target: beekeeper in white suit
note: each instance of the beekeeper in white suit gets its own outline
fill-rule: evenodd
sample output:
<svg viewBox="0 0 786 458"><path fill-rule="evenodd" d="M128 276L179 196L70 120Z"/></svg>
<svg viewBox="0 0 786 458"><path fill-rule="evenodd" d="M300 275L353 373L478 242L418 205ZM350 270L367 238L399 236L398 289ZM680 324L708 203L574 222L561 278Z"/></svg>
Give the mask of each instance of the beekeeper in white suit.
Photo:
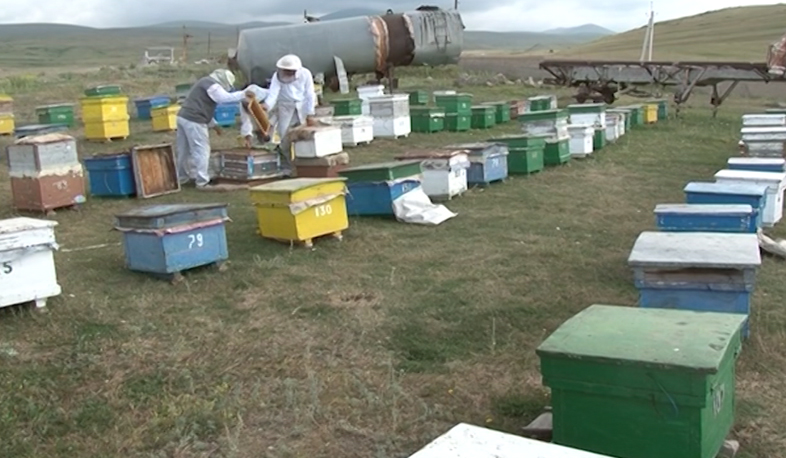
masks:
<svg viewBox="0 0 786 458"><path fill-rule="evenodd" d="M235 80L234 74L230 71L225 69L217 69L208 76L197 81L182 104L177 117L177 174L181 185L187 184L191 181L195 181L197 189L207 189L210 183L209 170L210 149L209 128L214 128L219 136L221 132L214 119L215 111L217 104L234 103L239 103L245 98L247 93L255 93L251 86L244 91L232 91Z"/></svg>
<svg viewBox="0 0 786 458"><path fill-rule="evenodd" d="M300 58L295 55L289 54L280 58L276 63L277 70L271 79L270 86L263 107L270 113L271 123L276 129L281 141L279 148L282 172L286 174L291 174L291 164L290 157L291 143L287 137L289 130L294 127L305 124L312 126L316 124L314 117L317 99L313 83L313 75L308 69L303 67Z"/></svg>

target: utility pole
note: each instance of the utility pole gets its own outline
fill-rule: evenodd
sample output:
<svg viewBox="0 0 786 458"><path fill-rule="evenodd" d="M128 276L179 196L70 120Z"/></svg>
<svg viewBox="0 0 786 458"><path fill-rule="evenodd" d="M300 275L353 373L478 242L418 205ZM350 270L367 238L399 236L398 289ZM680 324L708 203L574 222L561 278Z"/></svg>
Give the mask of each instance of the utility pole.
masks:
<svg viewBox="0 0 786 458"><path fill-rule="evenodd" d="M188 34L186 30L186 26L184 24L183 29L183 48L182 59L184 64L187 63L187 53L188 39L193 37L192 35Z"/></svg>
<svg viewBox="0 0 786 458"><path fill-rule="evenodd" d="M458 10L459 4L459 0L454 0L454 9L457 10Z"/></svg>
<svg viewBox="0 0 786 458"><path fill-rule="evenodd" d="M652 59L653 46L654 34L654 10L653 3L651 0L650 5L650 9L649 18L642 46L642 49L640 58L640 62L651 61Z"/></svg>

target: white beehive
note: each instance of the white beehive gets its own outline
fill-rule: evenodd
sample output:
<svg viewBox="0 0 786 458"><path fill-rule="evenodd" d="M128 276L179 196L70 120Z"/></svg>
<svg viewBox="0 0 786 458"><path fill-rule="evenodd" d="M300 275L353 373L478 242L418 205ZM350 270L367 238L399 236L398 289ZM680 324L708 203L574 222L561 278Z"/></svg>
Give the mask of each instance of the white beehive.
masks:
<svg viewBox="0 0 786 458"><path fill-rule="evenodd" d="M57 296L62 292L57 280L53 253L57 248L54 231L57 222L22 217L0 220L0 307L33 302L39 307L45 307L47 298Z"/></svg>
<svg viewBox="0 0 786 458"><path fill-rule="evenodd" d="M373 128L373 117L363 115L359 116L347 116L335 117L329 122L341 127L342 142L344 146L355 146L362 144L370 143L374 139Z"/></svg>
<svg viewBox="0 0 786 458"><path fill-rule="evenodd" d="M786 114L747 114L742 116L742 123L743 127L786 127Z"/></svg>
<svg viewBox="0 0 786 458"><path fill-rule="evenodd" d="M569 145L571 156L577 158L583 158L588 156L594 152L594 127L590 125L569 125L568 130L570 138Z"/></svg>
<svg viewBox="0 0 786 458"><path fill-rule="evenodd" d="M786 185L786 173L749 171L745 170L724 169L716 173L714 178L718 183L741 184L758 184L767 186L767 194L765 206L762 216L762 226L768 227L772 227L782 219L783 209L783 196Z"/></svg>
<svg viewBox="0 0 786 458"><path fill-rule="evenodd" d="M369 99L376 97L383 96L384 94L384 85L367 85L365 86L360 86L357 88L358 98L360 98L362 102L361 105L362 110L362 114L368 116L370 115L370 110Z"/></svg>
<svg viewBox="0 0 786 458"><path fill-rule="evenodd" d="M340 126L320 126L316 127L306 127L298 129L298 138L293 141L295 156L299 158L314 158L323 157L339 153L343 151L342 138L342 132Z"/></svg>
<svg viewBox="0 0 786 458"><path fill-rule="evenodd" d="M755 157L783 157L786 152L786 127L743 127L741 130L741 139L749 155Z"/></svg>
<svg viewBox="0 0 786 458"><path fill-rule="evenodd" d="M606 138L608 142L614 142L618 139L620 135L619 126L619 118L614 114L606 114L605 117L606 129Z"/></svg>

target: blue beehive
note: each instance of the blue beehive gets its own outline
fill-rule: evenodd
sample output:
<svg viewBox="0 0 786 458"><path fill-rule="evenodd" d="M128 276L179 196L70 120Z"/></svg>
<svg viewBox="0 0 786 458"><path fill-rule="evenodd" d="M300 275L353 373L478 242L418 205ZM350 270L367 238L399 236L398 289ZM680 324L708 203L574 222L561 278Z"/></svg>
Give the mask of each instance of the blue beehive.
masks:
<svg viewBox="0 0 786 458"><path fill-rule="evenodd" d="M756 270L761 264L758 237L754 234L736 234L701 232L643 232L637 239L628 259L629 266L633 269L635 286L639 291L639 306L646 308L661 308L726 313L738 313L749 315L751 294L754 288ZM742 334L747 337L749 332L747 320Z"/></svg>
<svg viewBox="0 0 786 458"><path fill-rule="evenodd" d="M780 158L765 158L743 157L735 157L727 159L728 169L737 170L744 170L765 172L786 173L786 159Z"/></svg>
<svg viewBox="0 0 786 458"><path fill-rule="evenodd" d="M456 150L467 150L470 166L467 172L467 185L486 186L494 182L501 181L508 177L508 164L507 157L509 153L507 144L502 143L480 142L446 146L445 149Z"/></svg>
<svg viewBox="0 0 786 458"><path fill-rule="evenodd" d="M170 104L170 100L169 96L163 95L158 95L150 97L137 99L134 102L137 114L137 118L141 120L148 120L152 119L151 110L157 108L168 106Z"/></svg>
<svg viewBox="0 0 786 458"><path fill-rule="evenodd" d="M123 242L127 266L130 270L149 273L173 280L179 278L180 272L197 267L209 265L221 266L229 258L225 230L225 223L228 219L227 210L228 204L186 204L156 205L141 207L116 216L115 228L123 233Z"/></svg>
<svg viewBox="0 0 786 458"><path fill-rule="evenodd" d="M236 122L236 118L240 113L240 108L238 103L232 103L230 104L221 104L216 107L214 117L217 124L222 127L229 127L234 126Z"/></svg>
<svg viewBox="0 0 786 458"><path fill-rule="evenodd" d="M112 155L99 155L84 159L84 163L88 173L90 194L94 196L105 197L121 197L132 196L136 194L136 188L131 157L131 153L124 153Z"/></svg>
<svg viewBox="0 0 786 458"><path fill-rule="evenodd" d="M421 181L413 179L409 180L386 182L362 182L348 183L348 194L346 199L347 205L347 211L350 216L394 216L393 201L405 194L421 186Z"/></svg>
<svg viewBox="0 0 786 458"><path fill-rule="evenodd" d="M700 182L691 182L685 186L684 191L686 198L686 203L691 204L746 204L751 206L754 210L756 214L756 227L762 227L762 218L767 200L767 194L768 188L766 185L748 184L731 184Z"/></svg>
<svg viewBox="0 0 786 458"><path fill-rule="evenodd" d="M659 230L670 232L714 232L737 233L756 233L758 228L756 224L756 215L751 205L743 204L660 204L655 207L656 223Z"/></svg>

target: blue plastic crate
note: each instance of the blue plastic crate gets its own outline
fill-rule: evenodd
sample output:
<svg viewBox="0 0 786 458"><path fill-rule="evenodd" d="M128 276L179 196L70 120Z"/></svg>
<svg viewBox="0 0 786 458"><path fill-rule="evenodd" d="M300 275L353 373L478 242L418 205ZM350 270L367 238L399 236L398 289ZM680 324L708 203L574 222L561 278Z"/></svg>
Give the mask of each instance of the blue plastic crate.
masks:
<svg viewBox="0 0 786 458"><path fill-rule="evenodd" d="M660 231L675 232L715 232L738 233L756 233L758 228L756 224L756 213L750 205L744 204L660 204L655 207L656 225Z"/></svg>
<svg viewBox="0 0 786 458"><path fill-rule="evenodd" d="M689 204L746 204L752 206L756 214L756 227L762 227L762 217L767 200L767 191L768 187L765 185L747 184L736 184L732 185L728 184L704 182L691 182L686 185L684 189L685 197L685 202Z"/></svg>
<svg viewBox="0 0 786 458"><path fill-rule="evenodd" d="M236 116L238 116L240 112L240 106L236 103L231 104L221 104L217 106L214 114L214 118L217 124L222 127L233 127L236 123Z"/></svg>
<svg viewBox="0 0 786 458"><path fill-rule="evenodd" d="M123 233L123 242L127 267L134 271L150 273L169 278L176 274L189 269L213 264L219 265L228 259L228 252L225 229L226 213L227 204L173 204L142 207L116 216L115 228Z"/></svg>
<svg viewBox="0 0 786 458"><path fill-rule="evenodd" d="M419 187L421 184L419 180L402 180L394 182L351 182L347 184L348 188L348 193L346 197L347 207L347 211L350 216L393 216L393 201L403 195Z"/></svg>
<svg viewBox="0 0 786 458"><path fill-rule="evenodd" d="M94 156L83 160L88 173L90 194L94 196L105 197L124 197L136 195L136 188L130 152L114 155Z"/></svg>
<svg viewBox="0 0 786 458"><path fill-rule="evenodd" d="M138 119L143 120L148 120L152 119L151 110L157 108L168 106L170 103L170 97L163 95L159 95L157 96L137 99L134 101Z"/></svg>

